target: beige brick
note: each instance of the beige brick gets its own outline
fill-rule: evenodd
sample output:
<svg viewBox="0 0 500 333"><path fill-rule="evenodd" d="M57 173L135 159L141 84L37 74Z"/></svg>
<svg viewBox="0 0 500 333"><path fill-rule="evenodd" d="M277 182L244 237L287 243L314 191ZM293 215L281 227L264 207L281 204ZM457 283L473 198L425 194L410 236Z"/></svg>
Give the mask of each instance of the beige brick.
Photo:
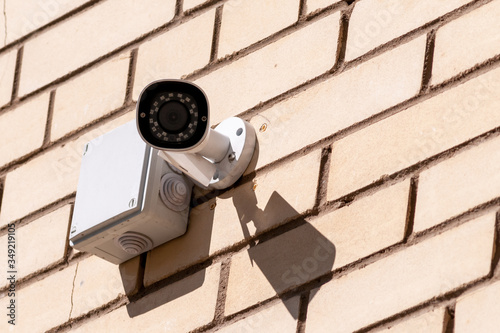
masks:
<svg viewBox="0 0 500 333"><path fill-rule="evenodd" d="M213 29L215 18L215 9L193 19L163 34L140 46L138 53L138 57L133 92L133 99L136 100L144 87L152 81L160 79L178 79L185 75L205 66L209 63L212 45Z"/></svg>
<svg viewBox="0 0 500 333"><path fill-rule="evenodd" d="M50 0L28 1L5 1L5 11L7 18L7 34L6 39L8 44L26 35L60 17L83 4L89 0Z"/></svg>
<svg viewBox="0 0 500 333"><path fill-rule="evenodd" d="M225 56L250 45L296 22L298 18L299 6L299 0L277 0L273 1L263 0L230 0L224 4L221 24L218 53L219 58Z"/></svg>
<svg viewBox="0 0 500 333"><path fill-rule="evenodd" d="M189 9L191 9L208 1L206 0L184 0L183 3L183 10L185 11Z"/></svg>
<svg viewBox="0 0 500 333"><path fill-rule="evenodd" d="M5 53L0 56L0 73L2 73L0 76L0 107L10 102L12 94L14 79L15 66L16 66L17 51L18 50L14 49ZM0 39L3 43L2 37Z"/></svg>
<svg viewBox="0 0 500 333"><path fill-rule="evenodd" d="M210 99L212 122L215 124L230 116L238 114L254 106L260 102L265 101L329 70L334 64L339 26L339 13L334 13L275 42L205 76L196 81L205 91Z"/></svg>
<svg viewBox="0 0 500 333"><path fill-rule="evenodd" d="M284 168L280 168L261 175L255 178L253 183L247 183L222 195L217 198L215 211L209 208L215 201L214 199L191 210L188 232L181 237L164 244L152 250L147 257L144 282L146 286L158 281L194 263L202 260L213 254L244 240L245 236L242 227L242 222L248 230L248 236L257 234L281 224L286 219L297 215L313 207L315 202L316 187L319 173L320 157L320 151L316 151L287 164ZM253 184L258 184L254 191Z"/></svg>
<svg viewBox="0 0 500 333"><path fill-rule="evenodd" d="M31 152L40 147L43 143L49 104L49 94L44 94L18 106L0 115L0 140L2 143L0 146L0 165L4 165Z"/></svg>
<svg viewBox="0 0 500 333"><path fill-rule="evenodd" d="M378 330L372 331L375 332L402 333L419 333L423 332L432 333L440 333L444 332L443 328L445 321L445 308L441 307L442 308L436 308L422 314L407 319L394 325L391 325L386 328Z"/></svg>
<svg viewBox="0 0 500 333"><path fill-rule="evenodd" d="M13 316L18 316L18 303L17 303L13 305L14 309L13 310L7 309L10 304L11 298L7 297L7 296L6 292L4 296L3 293L0 299L0 307L5 310L5 315L4 320L0 321L0 331L3 332L16 332L15 329L16 329L15 324L18 323L17 318L13 325L7 322L12 319L9 316L10 311L13 311ZM0 4L1 6L1 2L0 0Z"/></svg>
<svg viewBox="0 0 500 333"><path fill-rule="evenodd" d="M226 300L226 312L230 314L237 312L286 290L314 279L334 269L341 267L402 240L404 233L408 197L409 181L406 181L354 202L350 205L311 221L278 237L239 253L232 257Z"/></svg>
<svg viewBox="0 0 500 333"><path fill-rule="evenodd" d="M54 141L75 130L99 118L123 105L125 96L127 81L129 62L129 54L125 53L97 67L70 81L57 89L56 93L51 130L51 140Z"/></svg>
<svg viewBox="0 0 500 333"><path fill-rule="evenodd" d="M68 320L71 308L71 295L76 265L72 265L24 288L16 290L15 294L16 314L16 321L15 330L10 330L11 325L7 324L7 319L0 320L0 330L3 332L28 333L37 332L44 332L52 328L60 325L64 323ZM10 297L5 297L0 300L0 305L4 310Z"/></svg>
<svg viewBox="0 0 500 333"><path fill-rule="evenodd" d="M6 34L5 28L6 24L5 19L5 15L0 15L0 36L5 36ZM5 38L0 38L0 47L2 47L6 45L5 42ZM0 0L0 8L4 8L6 0Z"/></svg>
<svg viewBox="0 0 500 333"><path fill-rule="evenodd" d="M88 312L93 309L97 308L106 304L115 299L120 295L126 294L125 293L118 266L95 256L90 257L78 263L76 277L74 281L73 304L73 309L71 315L73 319Z"/></svg>
<svg viewBox="0 0 500 333"><path fill-rule="evenodd" d="M500 196L500 136L463 152L425 171L420 174L415 215L414 231L420 231L438 224L446 220L478 205Z"/></svg>
<svg viewBox="0 0 500 333"><path fill-rule="evenodd" d="M500 36L497 31L500 31L500 22L498 18L500 15L500 2L496 1L492 2L483 6L460 18L449 23L438 30L436 36L432 75L432 83L436 84L450 78L467 69L496 55L500 54Z"/></svg>
<svg viewBox="0 0 500 333"><path fill-rule="evenodd" d="M455 321L454 332L459 333L488 332L496 332L500 326L500 305L498 301L498 296L500 293L500 282L496 282L494 283L460 297L457 302L455 310Z"/></svg>
<svg viewBox="0 0 500 333"><path fill-rule="evenodd" d="M425 38L421 37L345 72L326 81L316 85L262 112L251 119L252 123L257 130L263 124L267 124L267 128L264 132L257 131L260 148L260 153L257 168L287 155L364 119L380 112L417 94L420 88L421 74L424 59L425 43Z"/></svg>
<svg viewBox="0 0 500 333"><path fill-rule="evenodd" d="M229 246L243 239L242 225L248 229L248 235L253 236L272 229L281 224L287 219L303 213L314 206L320 166L320 151L316 150L305 156L289 162L281 167L256 177L252 183L244 185L217 198L214 220L214 233L211 246L211 254ZM237 221L229 227L226 221Z"/></svg>
<svg viewBox="0 0 500 333"><path fill-rule="evenodd" d="M494 128L500 125L499 101L497 97L500 92L500 68L490 72L431 98L390 117L348 136L334 143L328 190L328 199L335 199L370 184L384 175L389 175L408 167Z"/></svg>
<svg viewBox="0 0 500 333"><path fill-rule="evenodd" d="M66 240L71 208L67 205L38 219L16 230L17 256L19 262L18 273L18 279L24 277L59 261L64 258L66 247ZM36 251L36 256L33 252Z"/></svg>
<svg viewBox="0 0 500 333"><path fill-rule="evenodd" d="M65 145L59 146L33 159L7 174L5 184L0 216L0 226L16 220L59 199L76 191L82 152L86 143L95 138L133 119L135 112L129 112L123 116L104 124L96 129L86 133Z"/></svg>
<svg viewBox="0 0 500 333"><path fill-rule="evenodd" d="M293 297L293 298L280 302L264 309L261 308L259 312L255 313L221 329L216 331L220 333L249 332L262 332L271 333L296 332L297 320L299 313L299 297Z"/></svg>
<svg viewBox="0 0 500 333"><path fill-rule="evenodd" d="M471 1L472 0L450 0L446 1L424 0L409 0L405 1L391 0L365 0L357 2L350 19L349 26L349 33L346 51L346 59L347 61L357 58L372 49L421 26Z"/></svg>
<svg viewBox="0 0 500 333"><path fill-rule="evenodd" d="M172 284L129 305L121 307L110 313L88 322L72 331L77 333L112 332L186 332L209 323L214 318L220 271L220 265L217 264Z"/></svg>
<svg viewBox="0 0 500 333"><path fill-rule="evenodd" d="M336 0L308 0L306 3L307 8L307 12L310 13L328 6L334 3L338 3L340 1Z"/></svg>
<svg viewBox="0 0 500 333"><path fill-rule="evenodd" d="M450 291L466 283L483 277L489 273L492 257L495 215L489 214L392 254L365 267L325 284L318 290L313 290L308 309L306 332L344 332L356 330Z"/></svg>
<svg viewBox="0 0 500 333"><path fill-rule="evenodd" d="M57 25L24 44L23 63L20 81L19 94L22 96L51 82L113 50L167 22L173 18L175 7L175 0L164 1L148 0L138 2L133 0L111 0L102 2L72 18ZM148 13L144 15L136 15L146 7Z"/></svg>

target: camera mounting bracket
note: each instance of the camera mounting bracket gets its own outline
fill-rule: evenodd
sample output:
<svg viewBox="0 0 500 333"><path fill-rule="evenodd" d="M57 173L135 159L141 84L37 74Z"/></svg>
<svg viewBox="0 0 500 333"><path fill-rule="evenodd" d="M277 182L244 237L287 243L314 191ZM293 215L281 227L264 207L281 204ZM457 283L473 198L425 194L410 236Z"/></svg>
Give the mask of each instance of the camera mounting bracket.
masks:
<svg viewBox="0 0 500 333"><path fill-rule="evenodd" d="M253 156L256 143L256 136L254 128L247 122L239 118L231 117L221 122L213 131L222 135L214 135L211 137L223 137L229 139L228 145L222 145L226 151L223 158L218 161L212 161L196 153L176 152L160 150L158 155L181 170L195 181L201 187L212 189L224 189L234 184L242 175L247 168Z"/></svg>

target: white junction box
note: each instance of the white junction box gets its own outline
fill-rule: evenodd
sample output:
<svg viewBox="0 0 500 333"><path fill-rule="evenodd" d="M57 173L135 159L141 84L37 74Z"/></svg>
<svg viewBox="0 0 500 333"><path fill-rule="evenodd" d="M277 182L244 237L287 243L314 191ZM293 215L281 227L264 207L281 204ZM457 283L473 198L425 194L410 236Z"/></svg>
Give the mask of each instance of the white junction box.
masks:
<svg viewBox="0 0 500 333"><path fill-rule="evenodd" d="M119 264L185 233L189 215L189 205L193 183L158 156L158 151L145 143L138 134L134 120L124 125L89 142L84 149L70 233L70 243L75 249L92 253L112 263Z"/></svg>

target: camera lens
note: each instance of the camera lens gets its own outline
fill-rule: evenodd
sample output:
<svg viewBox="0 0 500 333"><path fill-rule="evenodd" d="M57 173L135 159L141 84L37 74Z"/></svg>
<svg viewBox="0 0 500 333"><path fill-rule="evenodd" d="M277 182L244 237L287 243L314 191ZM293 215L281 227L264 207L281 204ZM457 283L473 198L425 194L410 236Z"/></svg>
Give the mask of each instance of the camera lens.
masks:
<svg viewBox="0 0 500 333"><path fill-rule="evenodd" d="M137 105L137 121L139 132L146 142L155 148L164 149L185 149L193 147L202 142L209 130L208 109L208 105L206 97L200 88L192 84L183 81L173 80L160 80L152 83L145 88L139 97Z"/></svg>
<svg viewBox="0 0 500 333"><path fill-rule="evenodd" d="M177 101L168 101L161 106L158 112L158 122L165 131L169 133L180 133L188 126L190 118L189 112L185 105Z"/></svg>

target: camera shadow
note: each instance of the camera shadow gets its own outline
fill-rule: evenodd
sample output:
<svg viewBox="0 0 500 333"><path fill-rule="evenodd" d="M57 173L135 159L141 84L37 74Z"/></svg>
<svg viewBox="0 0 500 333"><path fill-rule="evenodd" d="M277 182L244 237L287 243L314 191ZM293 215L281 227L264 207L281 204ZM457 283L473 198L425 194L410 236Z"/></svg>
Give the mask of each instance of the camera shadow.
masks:
<svg viewBox="0 0 500 333"><path fill-rule="evenodd" d="M295 219L294 223L297 227L278 235L274 236L270 226L280 224L278 217L285 216L295 217L300 215L278 192L273 192L263 211L257 207L257 199L253 191L249 190L232 197L233 202L237 210L243 232L246 239L251 239L249 224L254 223L254 235L264 235L259 242L251 241L247 253L252 265L256 265L281 299L292 317L298 318L297 309L283 297L283 293L323 275L331 271L334 264L336 253L335 245L320 232L310 223L304 219ZM310 298L315 297L311 293ZM266 230L268 234L263 234Z"/></svg>

